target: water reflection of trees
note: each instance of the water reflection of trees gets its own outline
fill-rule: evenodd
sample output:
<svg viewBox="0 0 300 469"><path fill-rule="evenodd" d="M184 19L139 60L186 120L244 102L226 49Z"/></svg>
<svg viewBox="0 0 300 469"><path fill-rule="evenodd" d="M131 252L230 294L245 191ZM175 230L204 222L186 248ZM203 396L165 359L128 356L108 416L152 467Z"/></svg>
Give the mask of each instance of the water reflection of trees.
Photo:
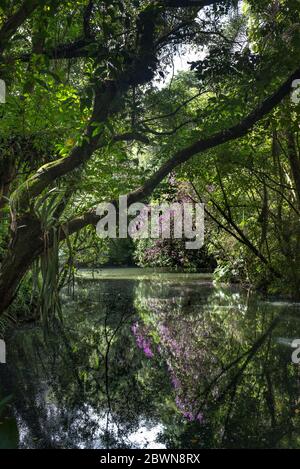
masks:
<svg viewBox="0 0 300 469"><path fill-rule="evenodd" d="M91 283L84 282L75 290L74 299L66 294L64 324L57 322L53 331L49 333L46 344L41 330L31 327L18 332L12 340L10 365L1 369L1 382L7 393L15 392L14 410L18 421L23 447L131 447L135 445L129 437L145 425L161 428L160 441L171 447L299 447L298 435L299 419L299 384L297 380L298 368L290 362L291 349L278 345L277 337L295 337L300 328L292 308L275 307L258 301L255 295L187 282L181 284L125 281L104 281Z"/></svg>
<svg viewBox="0 0 300 469"><path fill-rule="evenodd" d="M195 296L195 288L185 284L185 288L172 288L173 296L169 294L158 297L149 287L141 286L136 300L141 313L140 334L143 327L145 334L150 337L158 352L165 360L173 386L173 393L178 411L186 420L183 431L178 436L178 426L175 430L171 416L163 439L172 446L176 444L209 447L216 446L255 447L299 446L297 428L299 423L298 408L299 383L297 379L298 368L291 364L291 349L278 348L277 335L295 337L295 326L299 326L296 316L288 317L288 306L274 309L274 305L258 301L255 295L235 293L228 290L201 288Z"/></svg>
<svg viewBox="0 0 300 469"><path fill-rule="evenodd" d="M144 375L152 372L149 364L143 364L143 356L138 352L130 332L130 324L134 313L132 291L133 285L128 282L126 287L103 282L101 289L88 285L75 292L75 298L67 303L68 313L65 317L64 325L57 323L54 330L48 334L46 348L42 331L35 329L19 332L13 344L18 346L11 348L13 366L6 369L5 376L2 369L1 380L6 388L6 392L15 391L15 411L21 432L23 447L116 447L129 445L126 437L138 429L142 420L156 419L156 413L150 408L155 389L143 380ZM75 308L79 301L80 307Z"/></svg>

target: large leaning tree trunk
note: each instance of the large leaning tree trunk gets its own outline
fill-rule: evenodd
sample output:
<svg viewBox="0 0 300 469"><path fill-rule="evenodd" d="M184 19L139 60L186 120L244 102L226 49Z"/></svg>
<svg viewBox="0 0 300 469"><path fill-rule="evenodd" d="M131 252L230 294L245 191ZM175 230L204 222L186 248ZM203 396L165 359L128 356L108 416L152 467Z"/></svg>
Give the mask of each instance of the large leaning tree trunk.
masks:
<svg viewBox="0 0 300 469"><path fill-rule="evenodd" d="M230 3L222 1L202 1L180 2L171 1L151 3L139 13L133 26L135 37L128 49L124 51L125 60L119 70L115 70L111 77L100 80L96 66L93 77L95 97L90 118L80 142L73 147L67 156L47 163L31 174L25 182L17 187L10 196L10 205L11 217L9 231L10 237L6 254L1 263L0 276L0 315L4 313L13 300L22 279L32 264L53 241L54 234L47 233L47 247L45 243L45 233L41 222L33 209L33 202L52 188L54 183L87 163L98 149L107 145L105 132L95 133L95 125L104 124L121 109L129 89L149 83L153 79L157 66L157 59L160 48L182 32L186 26L186 20L167 31L160 33L158 26L164 22L170 10L179 6L191 8L190 23L197 17L201 8L208 5ZM293 81L300 77L300 68L292 73L281 86L251 112L233 126L222 130L206 138L200 138L190 145L181 149L170 158L140 187L128 194L128 203L146 200L152 192L171 171L194 156L232 140L242 137L248 133L257 122L273 110L290 92ZM43 54L50 60L88 57L89 51L88 46L92 44L90 21L94 2L87 2L87 8L84 13L84 26L85 36L71 44L61 45L55 49L44 50ZM51 2L37 2L28 0L7 20L0 31L0 53L4 61L10 59L5 54L13 36L31 14L43 5ZM59 241L89 225L96 225L98 218L94 209L61 225L58 216L55 228ZM115 141L144 138L136 133L114 136ZM31 55L26 52L18 60L29 61ZM97 60L97 53L93 52L93 60Z"/></svg>

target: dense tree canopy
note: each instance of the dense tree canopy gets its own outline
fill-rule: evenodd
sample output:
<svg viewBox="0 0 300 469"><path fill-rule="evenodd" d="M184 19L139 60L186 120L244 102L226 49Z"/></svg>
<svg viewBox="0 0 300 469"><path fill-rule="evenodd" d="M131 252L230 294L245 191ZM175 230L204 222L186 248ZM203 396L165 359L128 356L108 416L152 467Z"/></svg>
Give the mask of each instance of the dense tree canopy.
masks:
<svg viewBox="0 0 300 469"><path fill-rule="evenodd" d="M208 250L218 258L220 276L234 276L288 293L299 291L300 201L299 104L290 99L295 80L300 78L300 9L298 0L247 1L213 0L198 1L90 0L65 1L3 0L0 4L0 76L7 85L7 101L1 105L0 208L0 314L4 313L12 302L21 282L31 269L33 282L38 269L42 276L42 292L56 294L65 272L58 260L59 247L65 252L66 267L70 266L73 254L87 239L93 244L95 226L98 220L95 208L100 201L116 201L119 195L128 194L129 202L144 201L170 193L169 174L189 184L191 197L205 202L209 226ZM188 55L192 49L198 58L190 61L190 70L171 78L168 71L180 55Z"/></svg>

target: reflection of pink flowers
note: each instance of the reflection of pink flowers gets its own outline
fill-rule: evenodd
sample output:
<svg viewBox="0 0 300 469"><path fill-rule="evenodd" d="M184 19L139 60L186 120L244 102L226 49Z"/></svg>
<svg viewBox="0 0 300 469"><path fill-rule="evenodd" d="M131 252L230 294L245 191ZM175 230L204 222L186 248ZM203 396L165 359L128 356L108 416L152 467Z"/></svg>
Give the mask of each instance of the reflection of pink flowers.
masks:
<svg viewBox="0 0 300 469"><path fill-rule="evenodd" d="M167 341L170 348L170 351L175 355L180 353L181 351L180 346L176 340L171 336L168 328L164 325L160 325L160 331L161 337L165 343Z"/></svg>
<svg viewBox="0 0 300 469"><path fill-rule="evenodd" d="M185 418L190 421L202 423L204 419L202 414L199 410L199 403L197 397L197 388L195 385L201 377L201 362L198 348L194 346L195 337L192 331L188 326L175 328L173 323L172 327L164 322L157 325L161 342L159 348L160 354L165 357L175 395L175 402L178 409ZM188 330L189 341L186 334ZM191 376L193 379L191 382Z"/></svg>
<svg viewBox="0 0 300 469"><path fill-rule="evenodd" d="M144 341L140 348L142 348L145 354L148 358L152 358L154 355L150 347L150 344L149 343Z"/></svg>
<svg viewBox="0 0 300 469"><path fill-rule="evenodd" d="M172 381L172 383L175 389L176 389L180 388L181 384L179 379L177 378L175 374L173 374L171 379Z"/></svg>
<svg viewBox="0 0 300 469"><path fill-rule="evenodd" d="M191 412L184 412L183 414L189 421L193 421L198 420L201 424L203 421L203 415L202 413L198 413L196 416Z"/></svg>
<svg viewBox="0 0 300 469"><path fill-rule="evenodd" d="M131 329L135 337L137 345L145 354L148 358L153 358L154 354L151 348L151 343L149 338L144 336L140 330L139 327L138 323L136 323L132 325Z"/></svg>
<svg viewBox="0 0 300 469"><path fill-rule="evenodd" d="M204 418L202 413L197 411L198 412L194 412L192 408L192 405L185 400L182 400L178 395L175 400L176 404L178 408L182 413L184 417L188 419L190 421L198 421L201 423L203 422Z"/></svg>
<svg viewBox="0 0 300 469"><path fill-rule="evenodd" d="M198 320L193 317L186 317L180 321L173 317L174 313L173 306L178 303L178 299L174 297L167 300L172 308L172 315L170 318L165 312L165 302L157 299L149 298L148 305L156 314L155 333L155 337L159 336L159 342L156 349L167 366L174 395L176 406L181 415L190 422L197 422L201 425L204 421L203 413L200 411L199 394L199 385L207 372L207 368L203 368L203 359L206 351L199 347L199 335ZM151 339L154 323L146 324L136 322L132 325L131 329L135 338L137 345L144 353L146 357L151 358L155 355L152 350L153 344ZM201 334L204 334L201 326Z"/></svg>

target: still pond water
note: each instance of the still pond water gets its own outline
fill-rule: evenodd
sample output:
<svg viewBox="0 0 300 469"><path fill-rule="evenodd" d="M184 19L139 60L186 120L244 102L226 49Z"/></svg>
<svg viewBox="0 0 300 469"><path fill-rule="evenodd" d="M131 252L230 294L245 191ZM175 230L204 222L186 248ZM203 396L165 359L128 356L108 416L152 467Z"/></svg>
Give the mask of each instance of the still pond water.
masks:
<svg viewBox="0 0 300 469"><path fill-rule="evenodd" d="M232 447L251 448L300 447L300 365L293 364L291 342L300 336L300 304L265 301L256 294L239 288L214 286L206 275L163 274L133 269L116 269L93 273L83 270L73 292L63 292L63 322L58 322L45 339L40 326L27 325L17 330L7 343L8 355L6 365L0 365L1 396L12 396L11 404L0 418L0 447L39 448L206 448Z"/></svg>

